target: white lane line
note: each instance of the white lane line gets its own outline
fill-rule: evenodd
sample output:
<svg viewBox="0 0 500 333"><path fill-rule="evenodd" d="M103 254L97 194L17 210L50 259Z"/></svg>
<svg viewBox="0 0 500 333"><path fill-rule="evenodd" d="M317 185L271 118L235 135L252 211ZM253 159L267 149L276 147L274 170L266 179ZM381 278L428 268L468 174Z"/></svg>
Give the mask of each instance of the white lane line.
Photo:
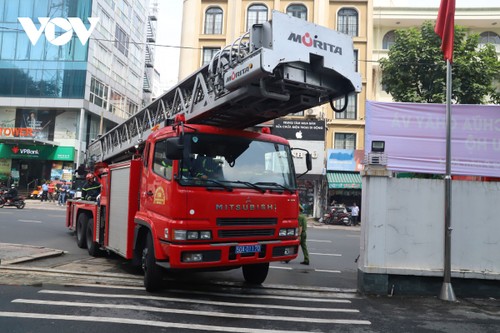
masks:
<svg viewBox="0 0 500 333"><path fill-rule="evenodd" d="M269 266L269 268L276 269L287 270L291 270L294 268L290 267L274 266Z"/></svg>
<svg viewBox="0 0 500 333"><path fill-rule="evenodd" d="M21 299L16 299L11 302L16 303L31 304L53 306L78 307L98 308L113 309L126 310L143 311L159 313L170 313L186 315L194 315L208 317L231 318L236 318L256 320L278 321L297 322L311 323L328 324L335 324L338 319L328 319L304 317L278 316L260 315L256 315L237 313L227 313L211 311L193 310L188 310L172 308L146 306L138 305L116 304L91 303L83 302L53 301L34 300Z"/></svg>
<svg viewBox="0 0 500 333"><path fill-rule="evenodd" d="M337 303L351 303L351 301L343 299L314 298L304 297L283 296L277 295L271 295L249 294L229 294L213 292L196 291L192 291L178 290L172 289L170 292L187 294L191 294L213 296L230 297L238 298L261 299L275 299L284 300L301 301L314 302Z"/></svg>
<svg viewBox="0 0 500 333"><path fill-rule="evenodd" d="M189 329L193 330L226 332L257 333L290 333L289 330L256 329L239 327L215 326L196 324L191 323L187 324L160 321L131 319L127 318L108 317L88 316L62 315L35 313L11 312L0 312L0 317L24 318L37 319L59 320L74 321L96 322L135 325L150 326L154 327L169 328ZM371 325L371 322L364 320L338 320L336 324L350 324ZM309 331L292 331L295 333L312 333Z"/></svg>
<svg viewBox="0 0 500 333"><path fill-rule="evenodd" d="M311 242L324 243L332 243L332 241L330 240L319 240L311 239L307 239L307 242Z"/></svg>
<svg viewBox="0 0 500 333"><path fill-rule="evenodd" d="M40 290L39 293L65 295L89 297L124 299L141 299L162 301L169 302L187 303L204 304L208 305L232 307L258 308L277 309L299 311L314 311L337 312L359 313L359 310L351 309L327 308L310 307L288 306L281 305L259 304L223 302L221 301L214 301L189 299L170 297L164 297L148 295L118 294L106 294L100 293L78 292L62 291L52 290Z"/></svg>
<svg viewBox="0 0 500 333"><path fill-rule="evenodd" d="M267 299L294 300L295 301L319 302L330 303L351 303L351 301L346 299L336 299L324 297L324 298L295 297L294 296L259 294L241 294L223 293L204 291L183 290L175 289L169 289L168 291L172 293L191 294L200 295L215 296L219 296L237 298L245 298L254 299L258 298ZM103 285L87 284L65 284L65 286L84 287L114 289L137 290L144 291L144 287L118 286ZM242 290L237 292L243 292Z"/></svg>
<svg viewBox="0 0 500 333"><path fill-rule="evenodd" d="M337 270L327 270L315 269L316 272L334 273L341 273L341 271Z"/></svg>
<svg viewBox="0 0 500 333"><path fill-rule="evenodd" d="M16 221L26 223L42 223L42 221L38 220L29 220L19 219Z"/></svg>
<svg viewBox="0 0 500 333"><path fill-rule="evenodd" d="M342 256L342 254L338 254L322 253L308 253L311 255L325 256L329 256L340 257Z"/></svg>

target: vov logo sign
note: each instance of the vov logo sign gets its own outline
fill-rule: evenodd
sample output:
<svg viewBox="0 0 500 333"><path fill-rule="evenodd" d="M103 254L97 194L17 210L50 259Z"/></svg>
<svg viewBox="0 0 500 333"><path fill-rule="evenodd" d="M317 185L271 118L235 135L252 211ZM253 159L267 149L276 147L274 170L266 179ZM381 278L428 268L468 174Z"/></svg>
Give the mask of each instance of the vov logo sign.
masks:
<svg viewBox="0 0 500 333"><path fill-rule="evenodd" d="M64 45L70 41L74 32L84 46L85 45L99 20L99 18L88 17L88 20L90 24L90 28L88 30L81 19L77 17L60 18L39 17L38 20L40 24L40 28L37 28L31 18L27 17L20 17L18 19L27 35L33 46L37 43L43 32L48 40L51 44L58 46ZM62 30L67 31L56 37L56 26Z"/></svg>

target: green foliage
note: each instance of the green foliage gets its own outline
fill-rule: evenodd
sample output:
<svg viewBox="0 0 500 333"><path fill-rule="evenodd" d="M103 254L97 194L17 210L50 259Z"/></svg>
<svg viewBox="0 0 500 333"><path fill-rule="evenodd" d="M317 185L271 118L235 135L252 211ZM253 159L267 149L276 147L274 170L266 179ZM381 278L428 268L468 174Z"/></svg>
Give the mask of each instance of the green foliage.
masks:
<svg viewBox="0 0 500 333"><path fill-rule="evenodd" d="M389 50L388 57L380 61L382 72L382 84L387 92L391 94L394 100L398 102L433 103L444 103L446 96L446 62L440 49L441 39L434 31L434 23L426 22L419 28L412 28L396 31L396 40ZM496 90L494 83L500 79L500 64L493 44L488 44L479 48L479 36L475 34L466 35L466 29L457 25L455 29L454 50L452 69L452 102L459 104L482 104L489 103L500 104L500 95Z"/></svg>

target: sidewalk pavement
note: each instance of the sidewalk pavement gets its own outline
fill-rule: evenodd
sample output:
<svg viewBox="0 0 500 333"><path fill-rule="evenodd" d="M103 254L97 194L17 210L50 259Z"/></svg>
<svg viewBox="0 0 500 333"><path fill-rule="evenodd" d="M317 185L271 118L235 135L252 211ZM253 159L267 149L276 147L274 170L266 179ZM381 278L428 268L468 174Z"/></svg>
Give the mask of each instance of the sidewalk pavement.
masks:
<svg viewBox="0 0 500 333"><path fill-rule="evenodd" d="M26 205L25 208L44 209L53 209L64 210L66 209L66 205L61 206L56 202L45 201L43 202L37 199L29 199L25 200Z"/></svg>

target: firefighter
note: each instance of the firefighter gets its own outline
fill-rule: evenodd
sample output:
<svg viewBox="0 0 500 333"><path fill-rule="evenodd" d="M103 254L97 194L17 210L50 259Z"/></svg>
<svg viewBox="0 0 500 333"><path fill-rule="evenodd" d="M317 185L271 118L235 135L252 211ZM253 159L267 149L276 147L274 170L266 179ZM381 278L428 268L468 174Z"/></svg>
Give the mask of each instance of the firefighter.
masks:
<svg viewBox="0 0 500 333"><path fill-rule="evenodd" d="M219 178L221 173L221 166L211 157L203 155L199 155L194 162L193 171L193 176L199 178L203 179L214 178Z"/></svg>
<svg viewBox="0 0 500 333"><path fill-rule="evenodd" d="M100 194L101 189L101 185L97 180L96 182L95 177L92 173L88 173L86 176L86 181L82 188L82 198L85 200L95 201L97 198Z"/></svg>

